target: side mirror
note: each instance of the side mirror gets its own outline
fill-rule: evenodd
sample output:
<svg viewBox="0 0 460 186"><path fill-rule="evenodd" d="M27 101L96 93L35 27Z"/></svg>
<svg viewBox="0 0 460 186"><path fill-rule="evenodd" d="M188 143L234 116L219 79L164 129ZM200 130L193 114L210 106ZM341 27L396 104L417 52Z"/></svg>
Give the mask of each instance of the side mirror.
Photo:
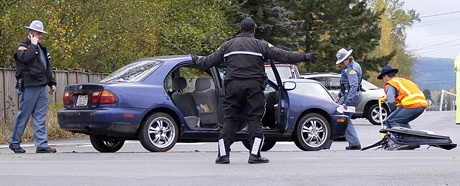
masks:
<svg viewBox="0 0 460 186"><path fill-rule="evenodd" d="M287 81L283 83L283 85L284 89L288 90L292 90L296 88L296 83L292 81Z"/></svg>

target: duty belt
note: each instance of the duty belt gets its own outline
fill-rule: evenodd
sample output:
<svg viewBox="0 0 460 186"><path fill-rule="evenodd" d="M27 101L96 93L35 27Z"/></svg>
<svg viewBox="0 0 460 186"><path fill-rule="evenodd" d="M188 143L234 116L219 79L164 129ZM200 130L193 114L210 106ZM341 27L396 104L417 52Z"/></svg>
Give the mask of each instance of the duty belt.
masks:
<svg viewBox="0 0 460 186"><path fill-rule="evenodd" d="M347 97L349 90L349 89L347 90L343 84L340 84L340 90L344 96L345 97ZM363 91L362 85L359 85L357 92L357 94L361 91Z"/></svg>

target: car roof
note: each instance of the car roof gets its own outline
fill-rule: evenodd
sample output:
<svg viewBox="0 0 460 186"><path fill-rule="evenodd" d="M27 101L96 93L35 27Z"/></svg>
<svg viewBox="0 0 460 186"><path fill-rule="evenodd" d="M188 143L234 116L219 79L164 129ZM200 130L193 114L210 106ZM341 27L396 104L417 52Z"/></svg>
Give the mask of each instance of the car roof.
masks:
<svg viewBox="0 0 460 186"><path fill-rule="evenodd" d="M302 78L315 77L340 77L340 74L333 72L314 72L310 73L306 73L299 76Z"/></svg>
<svg viewBox="0 0 460 186"><path fill-rule="evenodd" d="M291 81L291 82L300 83L317 83L321 84L318 81L310 79L281 79L282 82ZM270 81L276 84L277 84L276 80L275 79L271 79Z"/></svg>
<svg viewBox="0 0 460 186"><path fill-rule="evenodd" d="M145 61L160 61L164 63L165 64L171 65L175 65L178 63L188 62L192 63L191 56L187 55L171 55L169 56L157 56L153 57L141 58L131 62L131 64Z"/></svg>
<svg viewBox="0 0 460 186"><path fill-rule="evenodd" d="M190 59L192 58L188 55L171 55L167 56L158 56L146 58L140 59L136 61L147 60L157 60L168 61L172 61L182 59Z"/></svg>
<svg viewBox="0 0 460 186"><path fill-rule="evenodd" d="M279 63L275 63L275 66L287 66L288 67L295 66L297 65L291 64ZM265 67L270 66L270 63L264 63L264 65Z"/></svg>
<svg viewBox="0 0 460 186"><path fill-rule="evenodd" d="M319 83L318 81L310 79L282 79L282 82L291 81L298 83Z"/></svg>
<svg viewBox="0 0 460 186"><path fill-rule="evenodd" d="M311 73L301 74L299 78L307 78L324 77L339 77L339 79L341 75L337 73L331 72L315 72ZM369 85L365 87L373 88L377 88L382 89L372 83L364 79L363 78L362 82L367 82ZM368 87L371 86L373 87Z"/></svg>

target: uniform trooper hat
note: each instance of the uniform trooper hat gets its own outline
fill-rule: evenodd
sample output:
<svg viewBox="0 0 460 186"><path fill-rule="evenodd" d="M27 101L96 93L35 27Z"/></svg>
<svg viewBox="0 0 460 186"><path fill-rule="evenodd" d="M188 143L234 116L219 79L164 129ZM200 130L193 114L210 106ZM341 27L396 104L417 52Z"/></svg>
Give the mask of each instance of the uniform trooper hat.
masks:
<svg viewBox="0 0 460 186"><path fill-rule="evenodd" d="M257 27L257 25L255 21L250 17L246 17L248 18L243 19L240 24L242 32L243 31L250 31Z"/></svg>
<svg viewBox="0 0 460 186"><path fill-rule="evenodd" d="M398 69L394 69L390 66L387 65L383 67L380 74L378 75L377 79L383 79L383 76L390 73L396 73L400 71Z"/></svg>
<svg viewBox="0 0 460 186"><path fill-rule="evenodd" d="M44 31L44 27L42 22L38 20L35 20L31 22L30 26L24 26L24 27L29 29L32 30L43 33L48 34L46 33L48 32Z"/></svg>
<svg viewBox="0 0 460 186"><path fill-rule="evenodd" d="M336 56L337 58L336 64L339 64L343 62L346 58L350 56L353 51L353 49L350 49L348 52L346 49L342 48L337 52Z"/></svg>

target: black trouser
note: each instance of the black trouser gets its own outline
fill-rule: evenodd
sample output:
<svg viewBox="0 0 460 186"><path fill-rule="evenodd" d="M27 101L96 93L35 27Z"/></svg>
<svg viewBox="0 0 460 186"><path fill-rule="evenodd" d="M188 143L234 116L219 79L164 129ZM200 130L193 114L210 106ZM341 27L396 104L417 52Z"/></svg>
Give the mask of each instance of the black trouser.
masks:
<svg viewBox="0 0 460 186"><path fill-rule="evenodd" d="M262 79L238 79L236 80L230 80L225 82L226 87L225 98L223 105L224 113L224 125L220 133L219 140L223 140L225 149L225 154L229 154L231 145L235 141L237 129L239 125L239 121L242 111L247 112L248 138L250 144L254 145L254 139L258 138L257 142L259 147L254 154L260 155L260 149L264 139L262 125L262 118L265 111L265 98L263 92L264 88ZM219 156L224 154L224 152L220 152L222 150L220 146L219 151ZM223 145L220 142L219 145Z"/></svg>

